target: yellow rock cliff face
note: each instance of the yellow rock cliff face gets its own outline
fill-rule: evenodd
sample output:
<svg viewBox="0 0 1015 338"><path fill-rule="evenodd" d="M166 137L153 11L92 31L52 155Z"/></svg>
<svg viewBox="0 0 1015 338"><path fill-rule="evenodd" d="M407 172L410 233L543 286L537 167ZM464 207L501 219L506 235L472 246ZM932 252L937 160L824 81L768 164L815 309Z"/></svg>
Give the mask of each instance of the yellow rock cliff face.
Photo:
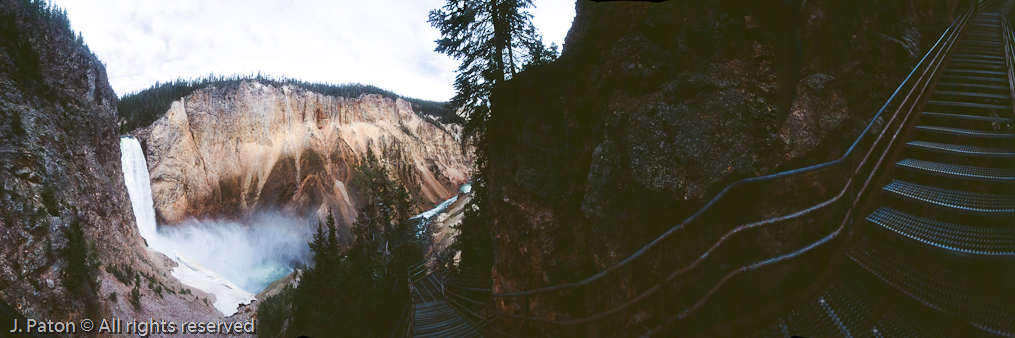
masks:
<svg viewBox="0 0 1015 338"><path fill-rule="evenodd" d="M355 164L370 151L391 165L394 174L424 206L439 202L457 193L457 186L469 180L472 162L460 145L460 126L429 123L418 116L407 101L374 95L349 98L327 96L290 86L275 87L251 81L245 81L235 84L201 89L173 103L169 111L139 136L145 146L156 212L161 222L171 224L193 217L240 217L259 210L277 209L294 214L314 212L321 217L330 206L340 221L351 224L356 210L353 179Z"/></svg>

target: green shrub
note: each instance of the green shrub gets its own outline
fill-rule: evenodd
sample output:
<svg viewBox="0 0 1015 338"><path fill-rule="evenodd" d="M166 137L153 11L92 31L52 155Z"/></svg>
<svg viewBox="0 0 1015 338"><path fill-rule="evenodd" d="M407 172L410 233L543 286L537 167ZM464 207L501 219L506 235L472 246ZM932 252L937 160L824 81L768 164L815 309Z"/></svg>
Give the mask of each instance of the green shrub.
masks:
<svg viewBox="0 0 1015 338"><path fill-rule="evenodd" d="M64 231L68 244L66 248L61 252L61 258L68 264L63 274L63 281L68 290L83 296L86 292L86 285L90 285L90 280L88 274L87 256L89 256L86 242L80 220L74 220Z"/></svg>
<svg viewBox="0 0 1015 338"><path fill-rule="evenodd" d="M130 299L131 303L135 309L140 309L141 307L140 296L140 292L139 288L137 284L135 284L130 294Z"/></svg>
<svg viewBox="0 0 1015 338"><path fill-rule="evenodd" d="M259 337L276 337L283 336L285 328L288 326L289 319L292 318L292 305L295 298L295 289L287 285L279 293L267 298L258 306L257 313L258 318L256 331Z"/></svg>
<svg viewBox="0 0 1015 338"><path fill-rule="evenodd" d="M115 278L123 284L127 286L131 286L135 278L135 273L133 269L128 265L123 265L123 269L118 268L114 265L109 265L106 267L106 271L114 275Z"/></svg>

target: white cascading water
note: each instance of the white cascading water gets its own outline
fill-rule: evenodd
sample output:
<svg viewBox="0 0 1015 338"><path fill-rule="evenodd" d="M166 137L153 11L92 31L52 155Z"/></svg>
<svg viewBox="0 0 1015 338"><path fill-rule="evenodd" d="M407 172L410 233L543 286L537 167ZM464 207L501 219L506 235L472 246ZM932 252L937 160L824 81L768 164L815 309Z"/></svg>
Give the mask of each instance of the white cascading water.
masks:
<svg viewBox="0 0 1015 338"><path fill-rule="evenodd" d="M163 253L177 262L178 266L172 270L172 275L186 285L215 295L214 307L227 316L234 314L239 304L247 304L254 300L253 293L260 292L270 283L290 273L295 266L306 263L310 254L307 245L307 241L315 227L303 220L299 220L276 213L265 213L246 219L243 223L215 220L190 220L174 226L157 229L150 179L146 159L139 141L132 137L126 136L121 138L121 158L125 181L140 234L147 242L150 249ZM459 196L454 196L432 208L414 217L428 223L437 215L444 212ZM471 190L471 184L467 183L460 188L460 192L467 193Z"/></svg>
<svg viewBox="0 0 1015 338"><path fill-rule="evenodd" d="M432 220L434 216L442 213L452 204L457 201L459 195L455 195L441 203L437 205L433 208L417 215L410 219L416 219L421 218L427 221ZM467 193L471 192L471 181L462 185L459 189L460 193Z"/></svg>
<svg viewBox="0 0 1015 338"><path fill-rule="evenodd" d="M173 276L188 286L207 292L215 296L214 306L226 316L230 316L236 312L239 304L248 304L254 300L254 295L243 290L218 274L191 260L179 253L166 249L176 247L175 242L177 238L160 236L157 230L154 207L151 190L149 173L143 151L138 140L132 137L121 137L121 161L126 185L140 234L147 242L150 248L163 253L174 259L178 265L172 272Z"/></svg>
<svg viewBox="0 0 1015 338"><path fill-rule="evenodd" d="M411 218L412 219L422 218L426 220L431 220L435 216L445 211L447 208L449 206L457 200L458 196L456 195L450 198L439 204L433 208Z"/></svg>
<svg viewBox="0 0 1015 338"><path fill-rule="evenodd" d="M124 175L125 184L129 194L140 235L151 245L156 238L157 231L154 207L147 164L140 143L134 137L121 137L121 159Z"/></svg>

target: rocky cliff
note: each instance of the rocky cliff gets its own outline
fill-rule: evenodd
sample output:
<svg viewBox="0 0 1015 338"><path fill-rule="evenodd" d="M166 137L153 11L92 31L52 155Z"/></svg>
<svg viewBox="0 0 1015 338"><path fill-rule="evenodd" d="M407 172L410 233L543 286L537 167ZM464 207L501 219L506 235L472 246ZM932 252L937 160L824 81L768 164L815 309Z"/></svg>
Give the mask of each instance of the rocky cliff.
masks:
<svg viewBox="0 0 1015 338"><path fill-rule="evenodd" d="M460 145L460 126L422 120L407 101L375 95L364 95L357 98L332 97L289 85L266 85L252 79L202 88L172 103L171 108L151 126L135 132L146 149L157 215L161 223L177 223L189 217L240 217L258 210L277 209L302 216L306 211L322 215L330 206L338 218L350 224L356 217L354 167L369 150L396 168L398 177L426 208L456 194L457 187L469 179L471 162Z"/></svg>
<svg viewBox="0 0 1015 338"><path fill-rule="evenodd" d="M561 57L552 64L520 73L494 94L489 130L489 199L496 261L492 271L495 292L525 290L581 279L612 265L694 212L727 185L740 179L839 158L893 90L969 1L804 1L802 16L785 20L799 20L803 50L797 96L788 121L780 127L775 120L775 93L774 45L740 1L672 1L660 4L620 2L598 3L581 0ZM653 264L645 264L597 290L588 303L600 310L629 298L653 284L639 283L631 274L654 277ZM549 296L536 302L498 302L503 311L564 319L587 313L582 301ZM768 242L747 244L773 250L802 241L805 231L797 230L770 234ZM609 327L632 329L652 320L647 313L612 317ZM679 239L696 247L713 243L692 237ZM674 299L674 308L682 306L695 299Z"/></svg>
<svg viewBox="0 0 1015 338"><path fill-rule="evenodd" d="M0 0L0 300L30 318L45 320L77 322L84 318L120 318L217 319L215 309L199 300L209 296L195 290L191 295L180 294L185 288L169 276L171 261L147 250L138 232L125 187L120 161L120 141L116 126L116 97L107 80L105 68L70 29L66 16L38 1ZM5 333L11 323L4 322Z"/></svg>

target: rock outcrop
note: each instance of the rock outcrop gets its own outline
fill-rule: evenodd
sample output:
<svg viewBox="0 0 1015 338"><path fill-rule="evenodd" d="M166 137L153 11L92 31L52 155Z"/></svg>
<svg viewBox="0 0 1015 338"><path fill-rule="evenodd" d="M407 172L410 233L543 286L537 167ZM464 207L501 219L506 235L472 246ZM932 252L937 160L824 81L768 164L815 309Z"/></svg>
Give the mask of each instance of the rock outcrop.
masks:
<svg viewBox="0 0 1015 338"><path fill-rule="evenodd" d="M78 322L85 318L157 318L169 320L212 320L221 318L213 308L199 300L209 296L196 291L188 295L179 294L186 288L169 275L173 263L164 256L148 251L138 233L123 177L115 95L108 83L104 66L71 31L66 17L57 11L46 9L43 1L0 0L0 300L30 318L45 320ZM11 323L4 322L5 333Z"/></svg>
<svg viewBox="0 0 1015 338"><path fill-rule="evenodd" d="M496 260L492 273L495 292L527 290L583 279L621 260L698 209L724 187L736 180L827 161L841 156L878 109L968 1L805 1L800 32L804 49L796 100L787 123L780 128L774 121L776 97L773 44L739 1L673 1L657 4L622 2L598 3L577 1L577 14L561 57L551 64L520 73L494 94L493 109L488 128L489 155L488 191ZM620 275L588 296L593 308L582 307L583 301L551 294L530 302L504 300L497 303L503 311L561 319L577 317L622 302L655 284L655 263L648 262ZM743 248L776 251L799 244L811 234L798 229L769 235L770 242L735 244ZM716 239L696 236L715 224L697 225L700 231L679 236L676 248L702 248L683 257L673 251L670 263L694 259ZM613 316L605 325L631 334L658 320L646 312ZM674 311L698 299L673 299L669 302ZM690 282L694 288L711 287L715 280ZM733 216L746 211L733 207L725 211ZM519 332L521 336L547 334Z"/></svg>
<svg viewBox="0 0 1015 338"><path fill-rule="evenodd" d="M408 102L375 95L348 98L327 96L288 85L277 87L250 80L202 88L173 103L170 109L151 126L135 132L145 149L149 165L156 211L160 223L174 224L190 217L242 217L258 210L277 209L301 216L312 211L321 216L330 207L339 219L350 225L356 216L354 166L370 151L393 166L399 179L426 208L456 194L458 186L469 179L471 162L460 146L460 126L426 122L414 112Z"/></svg>

